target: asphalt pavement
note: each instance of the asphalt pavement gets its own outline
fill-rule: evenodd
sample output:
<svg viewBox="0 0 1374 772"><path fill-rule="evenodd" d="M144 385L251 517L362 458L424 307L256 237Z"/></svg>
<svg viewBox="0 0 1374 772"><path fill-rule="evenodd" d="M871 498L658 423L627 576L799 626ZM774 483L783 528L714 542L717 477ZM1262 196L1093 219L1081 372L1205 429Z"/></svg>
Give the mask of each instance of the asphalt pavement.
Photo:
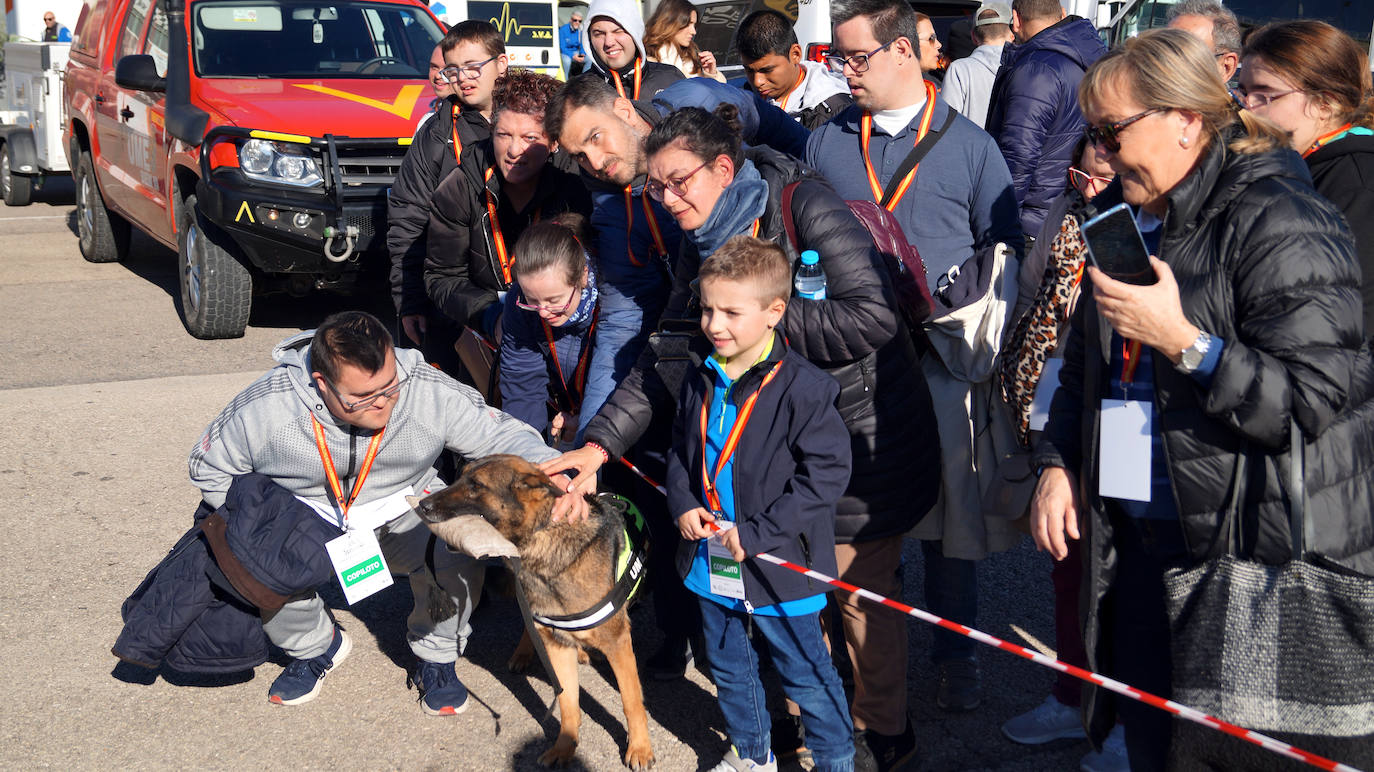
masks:
<svg viewBox="0 0 1374 772"><path fill-rule="evenodd" d="M345 307L387 312L385 287L363 297L259 297L247 334L238 340L198 341L186 334L176 314L176 254L139 235L125 264L90 265L78 253L70 181L55 180L26 208L0 208L0 415L6 418L0 437L0 562L0 668L8 697L0 718L0 769L529 769L557 732L557 715L542 720L553 690L541 676L510 674L504 664L520 633L514 601L489 597L474 615L475 633L457 671L474 697L467 712L449 719L425 716L405 682L411 655L403 640L409 592L402 584L349 608L335 589L325 592L354 641L353 655L328 678L318 699L297 708L270 705L265 693L283 664L282 655L248 673L214 678L122 665L108 652L121 629L120 604L188 526L199 497L187 478L187 451L223 405L271 364L270 350L277 341ZM932 628L912 619L907 686L920 749L912 770L1076 770L1087 743L1067 740L1040 746L1018 746L1001 736L999 724L1043 700L1053 673L1009 654L980 647L985 703L973 713L946 714L934 705L934 671L927 658ZM979 565L982 630L1050 653L1054 642L1048 559L1026 542ZM685 681L643 685L658 770L696 770L715 764L727 747L711 682L691 668ZM626 738L618 695L607 664L596 659L580 669L585 717L578 760L588 770L620 770ZM643 662L659 642L648 603L633 610L637 653ZM920 546L913 542L906 549L905 601L922 605Z"/></svg>

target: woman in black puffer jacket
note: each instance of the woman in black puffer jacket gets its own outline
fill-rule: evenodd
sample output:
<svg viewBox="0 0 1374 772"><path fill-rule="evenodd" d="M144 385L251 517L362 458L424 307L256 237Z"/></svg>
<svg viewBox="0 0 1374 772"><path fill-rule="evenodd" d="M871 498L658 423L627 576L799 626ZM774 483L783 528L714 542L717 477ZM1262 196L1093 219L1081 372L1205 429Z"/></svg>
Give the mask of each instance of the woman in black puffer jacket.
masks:
<svg viewBox="0 0 1374 772"><path fill-rule="evenodd" d="M659 196L686 233L663 320L685 320L683 328L698 329L699 315L690 285L702 260L732 236L750 233L781 245L795 265L800 251L816 250L827 278L826 299L791 298L780 328L792 349L836 378L841 387L837 406L852 438L853 471L848 489L837 505L836 538L841 577L883 594L900 596L901 537L933 506L941 488L939 442L932 405L911 336L899 315L889 272L868 233L828 183L786 155L762 147L741 150L738 131L731 127L733 106L721 106L722 118L695 107L679 110L657 125L646 141L652 195ZM896 726L885 731L901 733L905 717L906 623L902 616L865 608L843 599L844 620L857 682L853 716L859 726ZM589 426L585 438L611 456L624 454L658 414L671 415L676 394L665 389L649 348ZM785 232L781 203L784 190L792 182L791 213L800 244L793 246Z"/></svg>
<svg viewBox="0 0 1374 772"><path fill-rule="evenodd" d="M1239 555L1264 563L1283 564L1292 557L1285 490L1291 425L1294 421L1309 443L1328 430L1353 439L1340 454L1307 453L1309 549L1368 573L1373 552L1369 487L1374 448L1355 426L1369 419L1346 411L1349 402L1363 407L1368 393L1368 358L1360 352L1363 334L1359 268L1350 234L1336 208L1315 193L1299 157L1287 149L1283 131L1234 104L1216 74L1211 52L1187 33L1161 29L1127 41L1088 70L1079 92L1091 139L1119 178L1092 202L1102 210L1123 200L1136 208L1136 219L1154 258L1157 284L1130 286L1089 268L1072 330L1048 425L1033 460L1042 471L1032 510L1032 532L1039 546L1062 559L1067 538L1081 538L1084 564L1081 620L1090 667L1156 695L1169 696L1174 666L1204 652L1172 651L1163 580L1167 569L1198 565L1210 557L1231 504L1232 478L1243 468ZM1132 770L1201 763L1170 755L1172 720L1168 714L1129 700L1119 700ZM1105 418L1107 399L1141 402L1140 412L1154 416L1136 442ZM1088 726L1096 743L1110 730L1113 701L1094 688L1083 702ZM1123 472L1099 478L1099 461L1129 445L1136 449L1122 464L1143 472L1136 491L1122 490ZM1212 731L1186 752L1234 754L1236 743ZM1244 656L1273 657L1278 642L1256 640ZM1232 758L1225 766L1253 768Z"/></svg>

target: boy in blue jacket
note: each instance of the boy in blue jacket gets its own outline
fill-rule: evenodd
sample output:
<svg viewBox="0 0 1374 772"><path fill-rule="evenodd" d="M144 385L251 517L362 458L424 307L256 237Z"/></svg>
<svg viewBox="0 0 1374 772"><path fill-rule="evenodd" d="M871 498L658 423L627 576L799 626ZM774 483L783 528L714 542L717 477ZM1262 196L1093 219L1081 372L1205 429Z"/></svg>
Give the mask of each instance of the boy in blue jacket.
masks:
<svg viewBox="0 0 1374 772"><path fill-rule="evenodd" d="M854 770L854 750L848 705L818 624L827 586L783 568L745 559L762 551L825 573L834 573L834 504L848 484L851 467L849 436L834 403L840 390L835 380L790 350L775 328L782 319L791 287L790 267L782 249L765 241L737 235L702 263L699 274L701 327L715 351L683 384L668 467L668 503L682 537L677 556L678 570L688 588L699 596L706 654L733 749L714 770L777 770L770 748L770 720L748 628L752 625L766 640L788 696L800 705L805 736L818 770Z"/></svg>

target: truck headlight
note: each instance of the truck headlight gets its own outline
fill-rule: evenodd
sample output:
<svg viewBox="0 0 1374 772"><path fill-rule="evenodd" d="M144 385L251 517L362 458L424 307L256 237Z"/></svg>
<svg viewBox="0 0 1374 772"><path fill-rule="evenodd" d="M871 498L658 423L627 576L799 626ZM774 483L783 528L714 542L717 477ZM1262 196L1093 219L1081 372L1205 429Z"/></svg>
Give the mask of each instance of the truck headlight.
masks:
<svg viewBox="0 0 1374 772"><path fill-rule="evenodd" d="M239 150L240 169L247 177L265 182L303 187L314 187L324 184L317 163L307 148L288 143L257 139L250 139Z"/></svg>

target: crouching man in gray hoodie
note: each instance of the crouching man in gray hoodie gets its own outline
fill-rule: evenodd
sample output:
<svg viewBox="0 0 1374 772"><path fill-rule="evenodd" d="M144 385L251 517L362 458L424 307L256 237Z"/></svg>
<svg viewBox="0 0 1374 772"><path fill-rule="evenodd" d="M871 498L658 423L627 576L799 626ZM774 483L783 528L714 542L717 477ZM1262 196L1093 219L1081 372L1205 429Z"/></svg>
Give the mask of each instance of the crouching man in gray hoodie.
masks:
<svg viewBox="0 0 1374 772"><path fill-rule="evenodd" d="M207 429L190 456L189 475L210 507L220 507L234 477L256 471L286 488L346 533L326 546L350 603L390 583L390 574L407 575L416 602L408 620L408 641L419 662L411 677L426 714L455 715L467 708L468 694L454 669L471 629L467 621L483 586L481 563L450 551L440 542L430 549L430 533L406 502L405 495L422 496L445 485L434 468L446 448L470 459L496 453L516 454L536 463L557 456L531 427L485 404L477 393L424 362L418 351L396 348L384 324L369 313L351 311L329 316L317 330L287 338L272 352L278 364L232 400ZM269 690L269 701L287 706L307 702L318 694L323 678L347 656L352 646L346 633L332 620L317 592L310 590L293 598L276 612L263 612L263 629L269 639L293 658ZM585 518L587 502L567 494L556 504L555 517Z"/></svg>

